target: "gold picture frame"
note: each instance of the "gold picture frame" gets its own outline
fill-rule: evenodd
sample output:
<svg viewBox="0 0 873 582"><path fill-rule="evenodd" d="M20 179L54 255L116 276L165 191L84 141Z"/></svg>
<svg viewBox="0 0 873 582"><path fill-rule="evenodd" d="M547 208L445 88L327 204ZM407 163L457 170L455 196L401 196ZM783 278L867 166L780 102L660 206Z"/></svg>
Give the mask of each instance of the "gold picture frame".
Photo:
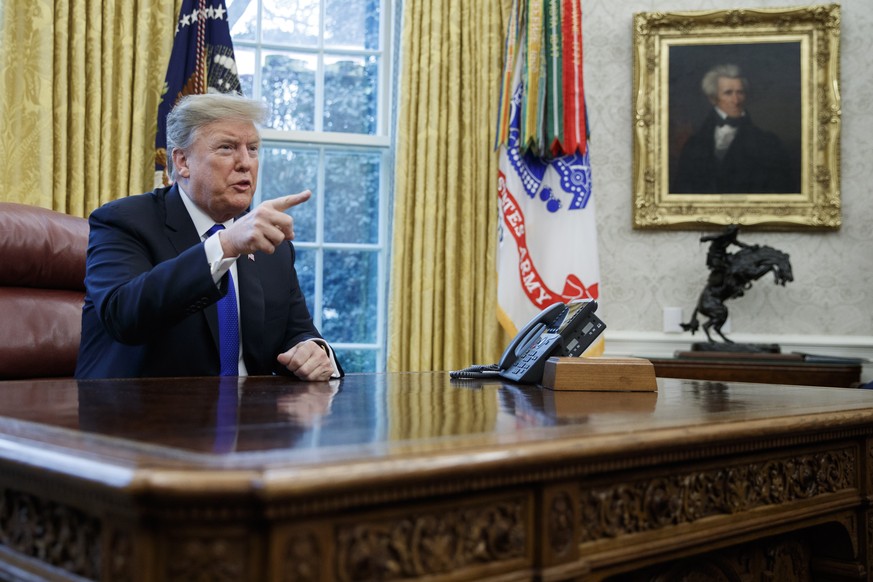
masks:
<svg viewBox="0 0 873 582"><path fill-rule="evenodd" d="M633 227L637 229L696 229L734 224L774 229L838 229L841 224L840 175L840 133L841 117L839 83L840 6L836 4L780 9L744 9L711 11L638 13L634 15L633 100ZM720 99L721 79L709 84L709 99L703 92L702 77L716 65L734 65L741 71L743 103L749 113L740 118L757 127L738 131L759 137L740 139L745 157L729 153L733 169L725 170L727 161L716 163L711 137L715 132L714 99ZM713 74L721 78L724 69Z"/></svg>

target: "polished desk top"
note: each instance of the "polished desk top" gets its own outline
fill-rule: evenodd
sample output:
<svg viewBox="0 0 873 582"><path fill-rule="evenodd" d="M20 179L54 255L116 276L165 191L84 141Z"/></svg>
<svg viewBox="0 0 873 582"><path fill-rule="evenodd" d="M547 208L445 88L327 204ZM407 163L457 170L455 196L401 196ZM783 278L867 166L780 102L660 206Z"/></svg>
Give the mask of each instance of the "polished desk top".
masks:
<svg viewBox="0 0 873 582"><path fill-rule="evenodd" d="M67 380L12 381L0 383L0 461L17 465L39 467L73 478L130 492L157 491L182 493L211 487L227 493L257 490L262 496L306 494L348 482L381 484L438 477L463 465L485 473L491 468L530 466L563 459L578 461L637 454L667 445L680 448L755 436L762 438L863 426L873 421L873 392L860 390L660 379L658 393L553 392L544 388L491 381L450 382L447 373L400 373L396 374L353 374L331 383L304 383L278 377L251 377L227 388L216 378L81 381ZM238 407L223 427L219 420L219 399L238 394Z"/></svg>
<svg viewBox="0 0 873 582"><path fill-rule="evenodd" d="M304 383L282 378L197 378L102 381L49 380L0 382L0 578L25 572L31 579L160 580L221 579L347 581L382 579L461 580L600 580L641 571L640 580L656 579L647 568L668 567L700 555L699 579L709 579L706 552L719 551L719 560L746 576L750 546L762 556L747 577L788 579L796 564L815 564L822 579L868 570L873 550L867 535L873 484L868 465L873 455L873 390L658 379L658 393L561 392L494 381L452 383L446 373L353 374L332 383ZM780 568L763 558L785 554ZM788 548L810 548L798 561Z"/></svg>

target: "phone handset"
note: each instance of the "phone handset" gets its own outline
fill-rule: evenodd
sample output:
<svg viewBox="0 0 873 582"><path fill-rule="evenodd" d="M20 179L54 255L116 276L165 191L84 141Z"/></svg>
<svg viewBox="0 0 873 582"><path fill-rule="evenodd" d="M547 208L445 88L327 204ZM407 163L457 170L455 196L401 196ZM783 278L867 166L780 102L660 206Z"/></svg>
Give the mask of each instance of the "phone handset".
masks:
<svg viewBox="0 0 873 582"><path fill-rule="evenodd" d="M555 320L560 312L567 306L563 303L559 302L547 307L524 326L510 343L504 352L498 364L498 368L502 370L509 370L517 359L527 353L534 342L536 342Z"/></svg>

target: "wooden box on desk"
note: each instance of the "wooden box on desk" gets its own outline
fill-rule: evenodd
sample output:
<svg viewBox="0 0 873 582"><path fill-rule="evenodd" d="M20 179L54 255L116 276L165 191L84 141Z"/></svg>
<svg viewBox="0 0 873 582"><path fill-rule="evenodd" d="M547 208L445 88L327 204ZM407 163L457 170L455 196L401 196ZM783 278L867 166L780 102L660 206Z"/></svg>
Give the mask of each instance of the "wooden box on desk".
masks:
<svg viewBox="0 0 873 582"><path fill-rule="evenodd" d="M657 384L653 365L647 360L640 358L593 358L577 357L561 358L553 357L546 362L542 384L544 388L543 398L546 411L560 418L577 418L602 413L650 413L654 411L657 400Z"/></svg>
<svg viewBox="0 0 873 582"><path fill-rule="evenodd" d="M615 392L649 392L658 391L654 367L650 361L642 358L620 358L550 357L545 364L542 385L555 391L592 391Z"/></svg>

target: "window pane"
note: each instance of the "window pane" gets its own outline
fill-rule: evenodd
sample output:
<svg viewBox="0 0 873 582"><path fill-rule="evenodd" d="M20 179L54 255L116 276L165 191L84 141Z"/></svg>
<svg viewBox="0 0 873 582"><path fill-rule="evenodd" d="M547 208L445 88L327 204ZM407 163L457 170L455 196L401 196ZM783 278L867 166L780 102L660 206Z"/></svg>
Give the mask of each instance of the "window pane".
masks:
<svg viewBox="0 0 873 582"><path fill-rule="evenodd" d="M234 40L247 40L254 41L256 37L257 5L257 0L229 0L226 4L228 12L227 16L231 34Z"/></svg>
<svg viewBox="0 0 873 582"><path fill-rule="evenodd" d="M240 48L235 48L234 50L237 69L241 86L242 94L250 98L254 97L253 89L254 85L255 65L256 56L254 51L250 49Z"/></svg>
<svg viewBox="0 0 873 582"><path fill-rule="evenodd" d="M262 97L270 108L268 127L279 130L314 130L315 102L316 58L309 55L286 53L266 53L264 57L262 72Z"/></svg>
<svg viewBox="0 0 873 582"><path fill-rule="evenodd" d="M362 251L324 251L324 277L322 323L321 333L332 342L365 343L374 343L376 340L378 256L376 252Z"/></svg>
<svg viewBox="0 0 873 582"><path fill-rule="evenodd" d="M264 147L260 155L259 186L260 200L268 200L309 189L313 191L313 197L306 202L286 211L294 218L295 241L315 241L317 234L316 230L317 208L315 197L316 191L318 163L318 152L272 147Z"/></svg>
<svg viewBox="0 0 873 582"><path fill-rule="evenodd" d="M311 315L315 313L314 309L315 293L315 271L316 251L312 249L301 248L295 245L295 266L301 290L305 298L307 307ZM325 337L329 342L333 342L337 341L325 335L323 330L320 330Z"/></svg>
<svg viewBox="0 0 873 582"><path fill-rule="evenodd" d="M336 349L336 353L344 372L348 373L367 372L376 372L376 360L377 354L376 350L366 350Z"/></svg>
<svg viewBox="0 0 873 582"><path fill-rule="evenodd" d="M263 0L262 35L262 42L316 46L318 41L319 25L319 0Z"/></svg>
<svg viewBox="0 0 873 582"><path fill-rule="evenodd" d="M344 243L378 243L378 225L380 172L380 155L369 153L346 153L332 152L325 156L325 241Z"/></svg>
<svg viewBox="0 0 873 582"><path fill-rule="evenodd" d="M375 135L378 92L378 61L377 57L325 56L325 75L324 131L357 133Z"/></svg>
<svg viewBox="0 0 873 582"><path fill-rule="evenodd" d="M379 34L380 0L325 0L325 45L337 48L346 48L378 50L379 46Z"/></svg>

